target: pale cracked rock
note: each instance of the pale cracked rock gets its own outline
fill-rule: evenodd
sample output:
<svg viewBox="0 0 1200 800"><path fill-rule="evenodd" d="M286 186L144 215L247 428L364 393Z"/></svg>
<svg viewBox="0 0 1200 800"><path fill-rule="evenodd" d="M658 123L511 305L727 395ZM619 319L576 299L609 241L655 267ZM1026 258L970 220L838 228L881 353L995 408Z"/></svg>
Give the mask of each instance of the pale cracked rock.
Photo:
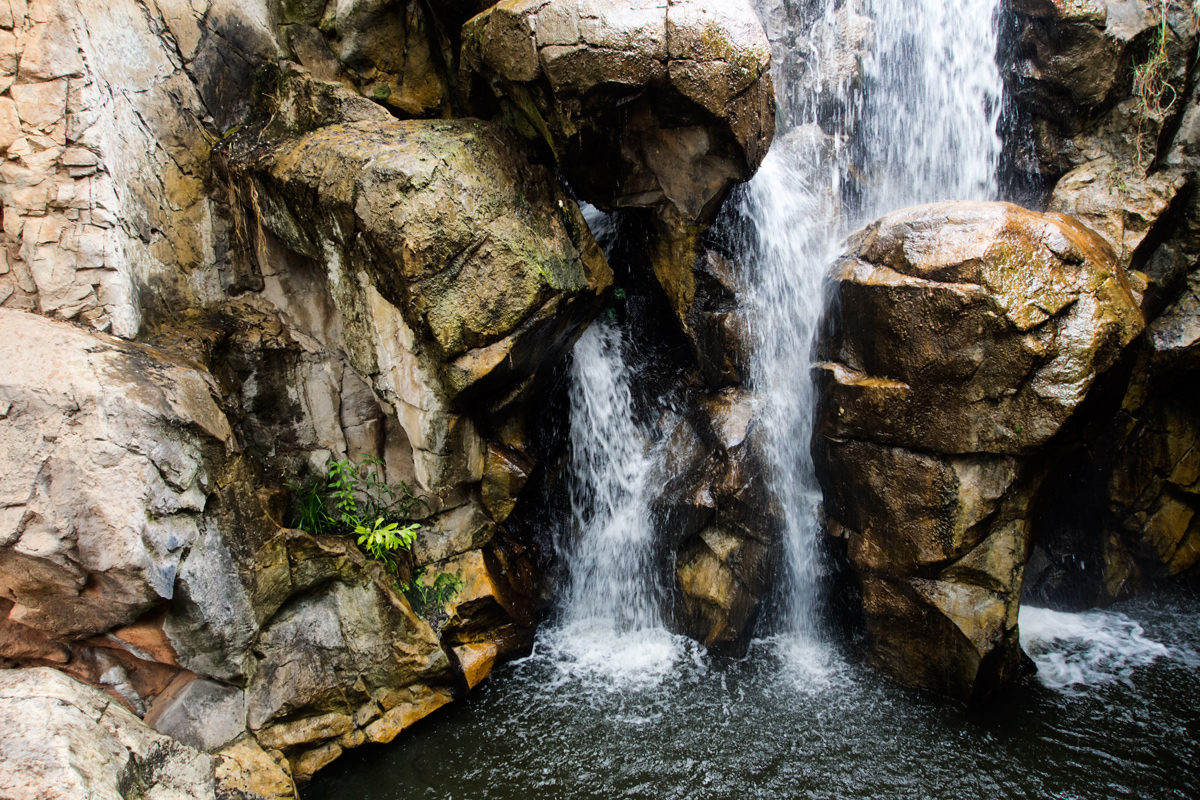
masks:
<svg viewBox="0 0 1200 800"><path fill-rule="evenodd" d="M154 731L106 695L48 668L0 671L0 795L9 800L124 800L134 792L146 800L215 800L213 759Z"/></svg>
<svg viewBox="0 0 1200 800"><path fill-rule="evenodd" d="M506 0L469 21L463 28L462 71L467 82L474 76L506 103L524 134L548 147L582 197L601 206L671 206L688 221L710 216L730 185L751 176L765 155L774 131L774 97L769 72L772 51L751 4L745 0L640 0L630 3L607 3L596 0Z"/></svg>
<svg viewBox="0 0 1200 800"><path fill-rule="evenodd" d="M180 558L195 540L213 472L233 444L229 424L213 398L208 376L148 348L26 313L0 309L0 406L8 409L0 423L0 580L4 596L15 603L10 615L16 621L63 639L99 633L132 621L150 607L172 596Z"/></svg>

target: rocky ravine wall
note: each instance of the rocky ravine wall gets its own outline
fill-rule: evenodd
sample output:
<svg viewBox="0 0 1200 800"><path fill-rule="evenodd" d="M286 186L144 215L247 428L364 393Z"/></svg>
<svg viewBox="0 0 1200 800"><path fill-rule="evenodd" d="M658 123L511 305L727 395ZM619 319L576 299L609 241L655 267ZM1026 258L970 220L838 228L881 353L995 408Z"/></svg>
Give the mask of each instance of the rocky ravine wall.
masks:
<svg viewBox="0 0 1200 800"><path fill-rule="evenodd" d="M629 15L605 4L509 1L461 29L482 7L468 3L106 2L0 2L0 178L4 251L0 269L0 521L0 658L5 668L53 667L5 673L0 714L30 721L22 699L52 707L63 732L52 753L10 752L0 782L16 798L70 793L54 769L25 782L33 764L78 763L80 741L116 735L112 758L79 768L95 785L241 797L284 796L348 747L392 737L482 680L495 662L528 646L542 592L543 554L510 514L536 465L528 448L527 411L537 406L545 376L606 300L612 273L555 170L583 170L587 148L606 135L641 188L635 198L592 190L592 202L638 205L654 218L681 327L687 324L697 236L731 185L758 166L773 130L768 48L747 7L662 0ZM456 574L464 586L433 624L414 613L393 578L346 539L286 529L283 482L321 476L331 458L378 457L388 481L406 481L429 500L407 570ZM548 38L518 70L487 43L532 20ZM619 125L599 113L617 97L656 112ZM106 692L61 683L62 672ZM182 743L166 745L146 724Z"/></svg>

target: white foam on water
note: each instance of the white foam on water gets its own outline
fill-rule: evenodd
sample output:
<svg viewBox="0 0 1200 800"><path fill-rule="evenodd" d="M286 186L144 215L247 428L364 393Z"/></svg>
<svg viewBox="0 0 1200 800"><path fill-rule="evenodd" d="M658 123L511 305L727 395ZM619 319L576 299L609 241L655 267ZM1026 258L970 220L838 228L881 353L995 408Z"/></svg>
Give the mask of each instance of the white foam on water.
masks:
<svg viewBox="0 0 1200 800"><path fill-rule="evenodd" d="M566 679L580 681L595 687L613 690L656 687L675 673L680 663L695 646L684 637L672 634L662 627L652 627L630 630L619 630L610 618L594 617L574 620L544 634L540 643L560 674Z"/></svg>
<svg viewBox="0 0 1200 800"><path fill-rule="evenodd" d="M847 687L850 683L847 666L835 649L821 638L801 633L790 632L785 635L779 635L763 640L759 644L768 648L771 655L778 660L780 676L799 692L813 695ZM752 650L750 657L757 658L757 653Z"/></svg>
<svg viewBox="0 0 1200 800"><path fill-rule="evenodd" d="M1173 654L1171 649L1146 637L1141 624L1121 613L1102 611L1071 613L1027 606L1020 608L1019 623L1021 645L1037 665L1039 681L1050 688L1063 690L1129 680L1134 671Z"/></svg>

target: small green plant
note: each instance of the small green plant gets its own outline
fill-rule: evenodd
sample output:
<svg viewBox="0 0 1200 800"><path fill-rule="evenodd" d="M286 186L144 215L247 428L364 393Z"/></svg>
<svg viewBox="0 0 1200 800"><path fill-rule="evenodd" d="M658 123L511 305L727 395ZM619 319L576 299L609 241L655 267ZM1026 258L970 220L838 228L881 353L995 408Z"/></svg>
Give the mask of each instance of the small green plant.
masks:
<svg viewBox="0 0 1200 800"><path fill-rule="evenodd" d="M318 487L318 483L304 487L294 484L287 484L286 487L293 492L293 504L291 526L312 533L328 533L337 521L329 514L327 500Z"/></svg>
<svg viewBox="0 0 1200 800"><path fill-rule="evenodd" d="M325 480L304 487L294 484L286 485L293 493L290 525L313 534L342 534L355 536L360 548L396 575L400 570L399 552L411 549L421 525L411 519L420 506L427 506L425 499L417 495L403 482L391 487L380 476L381 460L374 456L365 456L356 462L348 459L331 461Z"/></svg>
<svg viewBox="0 0 1200 800"><path fill-rule="evenodd" d="M1133 60L1133 85L1132 92L1139 118L1136 142L1139 166L1143 165L1148 147L1145 143L1146 133L1142 128L1146 117L1161 122L1175 105L1178 99L1178 92L1170 82L1171 63L1168 46L1172 33L1169 25L1167 11L1167 0L1159 0L1159 23L1148 53L1144 61Z"/></svg>
<svg viewBox="0 0 1200 800"><path fill-rule="evenodd" d="M400 566L396 561L396 553L401 550L409 550L416 539L419 524L413 523L402 526L397 522L385 523L384 518L379 517L369 524L360 522L355 525L354 530L359 547L369 555L387 566L392 573L398 572Z"/></svg>
<svg viewBox="0 0 1200 800"><path fill-rule="evenodd" d="M464 588L464 583L458 576L448 573L441 573L428 585L424 582L425 569L421 569L414 573L411 583L399 587L409 601L416 613L426 619L432 626L437 627L439 622L445 619L444 607Z"/></svg>

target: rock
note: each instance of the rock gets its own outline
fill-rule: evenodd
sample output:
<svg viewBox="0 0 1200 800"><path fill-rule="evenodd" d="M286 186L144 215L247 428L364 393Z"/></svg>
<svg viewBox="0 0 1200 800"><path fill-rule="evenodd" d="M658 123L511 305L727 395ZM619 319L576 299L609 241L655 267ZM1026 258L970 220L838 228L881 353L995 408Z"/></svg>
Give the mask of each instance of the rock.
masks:
<svg viewBox="0 0 1200 800"><path fill-rule="evenodd" d="M1156 224L1171 213L1173 204L1189 187L1190 179L1179 170L1165 170L1143 176L1126 176L1111 156L1082 165L1064 176L1055 187L1049 203L1049 211L1071 215L1105 238L1127 269L1135 263L1144 264L1150 254L1138 252L1140 246L1151 234Z"/></svg>
<svg viewBox="0 0 1200 800"><path fill-rule="evenodd" d="M896 212L853 236L832 277L839 318L827 320L819 345L817 429L814 436L814 457L830 531L844 540L862 592L871 661L903 683L967 700L986 696L1013 679L1021 659L1016 622L1031 537L1031 505L1041 480L1046 448L1144 325L1123 269L1106 242L1071 218L1060 214L1039 214L1001 203L945 203Z"/></svg>
<svg viewBox="0 0 1200 800"><path fill-rule="evenodd" d="M419 688L402 695L393 695L384 700L385 711L381 717L365 727L364 731L368 740L375 743L389 743L405 729L449 702L451 698L448 694Z"/></svg>
<svg viewBox="0 0 1200 800"><path fill-rule="evenodd" d="M256 667L245 692L249 727L257 732L276 721L319 713L350 715L376 691L395 690L414 684L449 680L449 661L430 628L413 614L404 598L391 591L382 572L363 569L363 559L351 545L299 537L289 549L290 560L297 565L293 572L294 598L263 625L255 646ZM357 675L353 684L346 683L345 675Z"/></svg>
<svg viewBox="0 0 1200 800"><path fill-rule="evenodd" d="M710 214L732 182L750 176L765 155L774 127L773 92L769 78L770 48L749 3L651 2L621 7L592 2L523 0L499 4L468 22L463 31L463 69L476 73L512 108L512 114L531 137L542 139L585 199L603 207L672 204L688 220Z"/></svg>
<svg viewBox="0 0 1200 800"><path fill-rule="evenodd" d="M38 0L30 14L16 16L12 34L24 43L20 61L21 81L9 88L17 68L6 71L0 42L0 85L12 95L0 102L0 143L7 151L0 173L0 197L5 209L4 240L15 270L0 279L4 307L38 311L132 338L148 318L172 314L184 303L210 302L221 292L224 230L205 184L213 123L224 131L244 115L252 71L277 55L266 2L160 0L149 9L133 0L54 2Z"/></svg>
<svg viewBox="0 0 1200 800"><path fill-rule="evenodd" d="M1105 242L1073 219L1057 214L1040 215L1003 203L946 203L895 212L857 234L833 275L844 326L835 319L820 349L817 379L822 401L818 418L823 435L947 453L1030 454L1046 444L1082 400L1098 374L1108 369L1145 325L1125 275ZM849 323L870 319L871 325Z"/></svg>
<svg viewBox="0 0 1200 800"><path fill-rule="evenodd" d="M664 490L653 505L653 523L674 554L679 603L673 614L675 627L715 651L737 654L745 651L763 601L773 585L782 529L781 512L760 479L766 466L762 429L757 422L758 401L748 391L730 388L703 398L689 417L677 421L669 435L662 460L657 467L662 473L650 483L664 485Z"/></svg>
<svg viewBox="0 0 1200 800"><path fill-rule="evenodd" d="M468 689L473 689L487 678L495 664L498 653L498 647L493 643L487 642L458 645L452 649Z"/></svg>
<svg viewBox="0 0 1200 800"><path fill-rule="evenodd" d="M1190 81L1187 74L1197 35L1196 20L1186 7L1167 4L1167 59L1162 64L1162 82L1149 86L1144 94L1131 86L1130 64L1146 65L1162 23L1158 7L1134 0L1070 3L1053 0L1014 0L1004 8L1000 58L1008 92L1023 119L1014 122L1009 141L1021 154L1017 168L1053 181L1071 169L1105 157L1116 157L1123 177L1146 173L1164 150L1186 105L1182 94Z"/></svg>
<svg viewBox="0 0 1200 800"><path fill-rule="evenodd" d="M428 568L422 577L427 586L433 587L440 575L450 575L458 581L459 587L438 611L444 618L440 625L443 642L457 646L463 644L493 644L497 649L497 657L510 656L526 650L532 642L532 636L537 620L527 598L501 569L496 556L484 550L474 550Z"/></svg>
<svg viewBox="0 0 1200 800"><path fill-rule="evenodd" d="M0 335L7 344L0 356L0 401L8 408L0 434L0 451L7 463L0 481L0 501L5 509L0 537L0 573L5 597L15 603L9 619L60 639L99 634L132 622L150 607L172 597L181 557L197 539L208 491L228 448L235 447L228 422L213 398L208 375L156 351L21 312L0 310Z"/></svg>
<svg viewBox="0 0 1200 800"><path fill-rule="evenodd" d="M438 116L449 110L450 95L436 22L425 3L412 0L375 1L350 3L290 2L285 4L283 22L288 23L287 34L299 61L324 80L339 78L356 87L363 96L390 107L403 115L417 117Z"/></svg>
<svg viewBox="0 0 1200 800"><path fill-rule="evenodd" d="M529 164L521 144L495 125L481 121L409 122L361 116L340 88L319 86L292 67L280 74L275 103L286 111L282 118L302 120L293 135L277 119L270 135L281 137L265 148L250 133L229 142L228 167L250 186L242 196L259 198L249 210L275 241L284 243L294 259L332 259L315 273L327 276L331 305L341 319L341 341L330 341L392 410L411 451L416 486L439 506L462 506L462 487L483 478L485 446L473 421L460 409L484 396L514 400L539 368L558 359L598 309L598 298L611 283L611 275L577 208L544 169ZM343 231L343 224L352 224L358 232Z"/></svg>
<svg viewBox="0 0 1200 800"><path fill-rule="evenodd" d="M244 737L218 752L215 757L215 776L217 800L289 800L297 796L296 788L291 776L290 767L286 759L276 760L259 746L252 737Z"/></svg>
<svg viewBox="0 0 1200 800"><path fill-rule="evenodd" d="M168 691L157 697L154 705L143 718L144 722L156 730L198 750L212 752L240 737L246 730L246 713L244 692L240 689L204 679L193 679L173 692Z"/></svg>
<svg viewBox="0 0 1200 800"><path fill-rule="evenodd" d="M1113 600L1137 588L1138 582L1195 575L1200 561L1200 413L1194 400L1200 374L1200 281L1193 279L1185 293L1148 328L1148 363L1144 371L1134 371L1124 403L1126 434L1110 451L1114 454L1106 494L1116 522L1111 528L1118 537L1106 553L1105 595ZM1133 562L1135 575L1117 577L1123 562Z"/></svg>
<svg viewBox="0 0 1200 800"><path fill-rule="evenodd" d="M213 759L154 731L107 696L48 668L0 671L0 769L0 795L15 800L47 800L53 798L124 798L134 791L148 800L215 800Z"/></svg>

